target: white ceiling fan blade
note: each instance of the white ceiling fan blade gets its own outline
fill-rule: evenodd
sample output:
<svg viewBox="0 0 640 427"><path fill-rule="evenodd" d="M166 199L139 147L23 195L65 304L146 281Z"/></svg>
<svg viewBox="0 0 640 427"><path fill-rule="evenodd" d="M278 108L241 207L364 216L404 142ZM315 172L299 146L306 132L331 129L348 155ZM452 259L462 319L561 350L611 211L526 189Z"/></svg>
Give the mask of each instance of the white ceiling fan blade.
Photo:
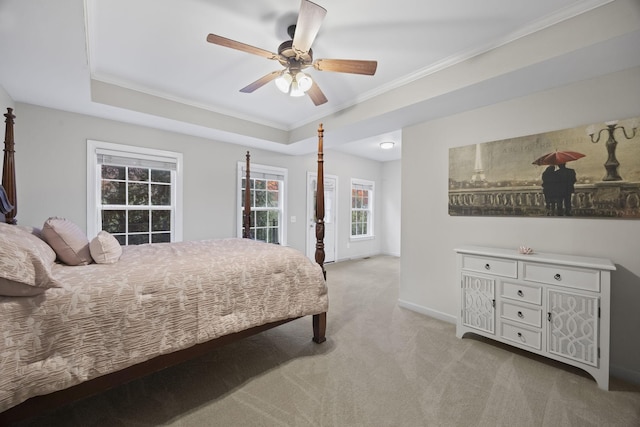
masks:
<svg viewBox="0 0 640 427"><path fill-rule="evenodd" d="M310 49L312 44L316 37L327 11L319 5L307 0L302 0L293 40L293 47L298 51L307 53Z"/></svg>

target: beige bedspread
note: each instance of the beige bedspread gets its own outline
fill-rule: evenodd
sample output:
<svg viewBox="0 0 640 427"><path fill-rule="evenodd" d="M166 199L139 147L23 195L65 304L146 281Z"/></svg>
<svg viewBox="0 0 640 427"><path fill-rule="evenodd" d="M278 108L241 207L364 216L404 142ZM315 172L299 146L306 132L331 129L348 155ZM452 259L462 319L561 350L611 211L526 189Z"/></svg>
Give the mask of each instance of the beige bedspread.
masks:
<svg viewBox="0 0 640 427"><path fill-rule="evenodd" d="M119 370L161 354L168 353L221 336L277 320L325 312L328 306L327 289L319 266L294 249L242 239L214 240L124 247L123 255L116 264L91 265L70 267L56 264L52 272L63 288L51 288L41 295L30 297L0 297L0 412L33 396L53 392L95 377Z"/></svg>

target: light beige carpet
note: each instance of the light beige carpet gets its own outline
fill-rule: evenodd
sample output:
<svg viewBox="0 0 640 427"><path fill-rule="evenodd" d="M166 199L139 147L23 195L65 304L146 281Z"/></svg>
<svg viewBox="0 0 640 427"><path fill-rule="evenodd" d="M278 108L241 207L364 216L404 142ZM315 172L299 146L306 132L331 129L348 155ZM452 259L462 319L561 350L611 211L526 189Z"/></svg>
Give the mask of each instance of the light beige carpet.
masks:
<svg viewBox="0 0 640 427"><path fill-rule="evenodd" d="M74 404L23 425L44 426L458 426L625 426L640 426L640 388L613 379L610 392L600 391L594 380L579 370L479 338L456 339L454 326L398 307L399 259L388 255L327 265L330 294L327 341L320 345L311 343L311 318L300 319L270 331L220 349L203 357Z"/></svg>

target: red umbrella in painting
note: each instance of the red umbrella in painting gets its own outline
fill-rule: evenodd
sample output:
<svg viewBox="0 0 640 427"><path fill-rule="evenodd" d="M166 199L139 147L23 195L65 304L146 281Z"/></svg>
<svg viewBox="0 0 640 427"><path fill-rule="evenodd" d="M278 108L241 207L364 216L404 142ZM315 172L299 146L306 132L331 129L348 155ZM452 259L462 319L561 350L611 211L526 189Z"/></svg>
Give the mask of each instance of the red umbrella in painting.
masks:
<svg viewBox="0 0 640 427"><path fill-rule="evenodd" d="M532 164L537 165L557 165L562 164L579 159L586 156L584 154L572 151L554 151L546 154L533 161Z"/></svg>

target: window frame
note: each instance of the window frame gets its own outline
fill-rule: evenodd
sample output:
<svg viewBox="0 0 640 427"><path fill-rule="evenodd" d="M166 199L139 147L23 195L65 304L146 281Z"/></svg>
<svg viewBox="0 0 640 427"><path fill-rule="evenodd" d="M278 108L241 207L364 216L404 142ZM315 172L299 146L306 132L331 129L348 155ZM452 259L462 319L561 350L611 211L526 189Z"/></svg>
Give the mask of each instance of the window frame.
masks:
<svg viewBox="0 0 640 427"><path fill-rule="evenodd" d="M87 236L92 240L102 229L101 176L101 167L98 163L98 151L107 151L111 154L138 160L157 160L174 163L176 168L172 173L175 180L171 187L172 220L171 225L171 242L183 241L183 157L182 153L143 147L92 140L87 140Z"/></svg>
<svg viewBox="0 0 640 427"><path fill-rule="evenodd" d="M279 245L287 246L287 204L288 182L288 169L280 167L250 163L250 172L255 180L254 174L273 175L282 176L282 185L279 191L279 226ZM237 198L236 209L237 213L236 218L236 237L243 237L243 204L242 192L244 189L242 185L242 179L246 177L245 167L247 162L238 161L237 166L237 192L236 190ZM251 212L255 212L252 207Z"/></svg>
<svg viewBox="0 0 640 427"><path fill-rule="evenodd" d="M370 240L375 238L374 221L375 197L375 182L373 181L356 178L351 178L350 189L350 202L349 200L350 207L349 211L350 215L349 225L350 233L350 241L355 241ZM365 186L369 192L369 206L366 210L353 207L353 193L355 185ZM353 215L354 211L364 211L368 212L367 221L367 234L357 235L353 235Z"/></svg>

